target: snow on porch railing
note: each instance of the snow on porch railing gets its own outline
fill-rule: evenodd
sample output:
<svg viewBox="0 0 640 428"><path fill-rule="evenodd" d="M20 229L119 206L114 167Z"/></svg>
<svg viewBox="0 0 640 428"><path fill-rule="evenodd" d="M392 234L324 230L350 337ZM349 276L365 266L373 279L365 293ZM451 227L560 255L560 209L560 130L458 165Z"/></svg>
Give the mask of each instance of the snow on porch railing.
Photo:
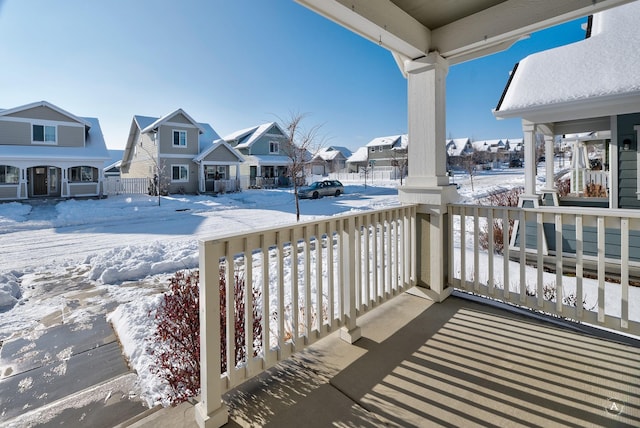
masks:
<svg viewBox="0 0 640 428"><path fill-rule="evenodd" d="M199 424L224 424L227 412L221 404L221 394L334 331L342 329L341 336L346 340L357 339L356 317L414 285L416 265L416 206L407 206L329 218L243 234L227 235L200 242L201 398L196 413ZM220 283L226 284L224 302L235 302L235 305L221 305ZM233 288L241 290L242 300L237 303ZM226 335L225 355L221 355L221 338ZM244 337L235 337L237 331L244 331ZM243 348L239 358L235 348L239 346ZM252 285L248 293L243 284ZM221 334L221 325L226 325L226 331Z"/></svg>
<svg viewBox="0 0 640 428"><path fill-rule="evenodd" d="M532 209L462 205L450 205L448 209L451 227L450 234L451 242L449 271L450 285L465 291L572 320L600 326L640 336L640 213L626 210L615 210L548 207Z"/></svg>

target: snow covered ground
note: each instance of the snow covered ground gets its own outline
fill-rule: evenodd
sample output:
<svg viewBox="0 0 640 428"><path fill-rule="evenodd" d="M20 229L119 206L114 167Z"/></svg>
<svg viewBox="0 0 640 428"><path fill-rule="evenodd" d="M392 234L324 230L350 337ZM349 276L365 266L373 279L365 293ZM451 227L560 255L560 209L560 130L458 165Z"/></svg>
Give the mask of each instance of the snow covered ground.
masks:
<svg viewBox="0 0 640 428"><path fill-rule="evenodd" d="M196 268L198 263L198 240L222 233L237 232L295 222L294 198L291 190L250 190L218 197L204 196L177 196L158 199L142 195L110 197L102 200L65 201L57 204L30 205L18 203L0 203L0 242L3 252L0 268L0 342L36 334L57 323L72 322L81 326L96 316L107 316L114 326L127 356L138 374L143 396L149 406L165 402L166 386L151 374L146 339L151 333L151 318L147 315L157 306L159 294L166 290L167 278L177 270ZM345 183L345 195L300 202L302 220L399 205L396 182L370 184ZM464 201L524 184L523 169L481 171L474 178L473 191L467 175L454 175L451 180L461 185L459 192Z"/></svg>

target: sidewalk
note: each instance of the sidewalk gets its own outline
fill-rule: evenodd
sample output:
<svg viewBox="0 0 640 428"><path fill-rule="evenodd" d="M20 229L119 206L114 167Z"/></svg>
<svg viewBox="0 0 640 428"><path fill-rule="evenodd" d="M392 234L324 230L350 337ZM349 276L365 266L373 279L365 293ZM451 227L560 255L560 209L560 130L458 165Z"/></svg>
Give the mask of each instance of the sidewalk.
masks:
<svg viewBox="0 0 640 428"><path fill-rule="evenodd" d="M226 394L223 398L229 409L229 426L377 427L382 426L549 426L640 426L640 345L638 341L571 324L554 323L453 296L437 305L409 291L357 319L364 336L353 345L344 342L334 334ZM178 407L156 410L128 427L195 427L193 404L184 403Z"/></svg>

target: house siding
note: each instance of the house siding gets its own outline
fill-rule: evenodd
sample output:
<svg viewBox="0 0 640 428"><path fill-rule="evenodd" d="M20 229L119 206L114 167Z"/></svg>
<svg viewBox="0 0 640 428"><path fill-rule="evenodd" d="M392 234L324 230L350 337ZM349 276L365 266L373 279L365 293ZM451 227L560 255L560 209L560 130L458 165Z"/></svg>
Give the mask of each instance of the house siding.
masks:
<svg viewBox="0 0 640 428"><path fill-rule="evenodd" d="M167 125L162 125L159 130L159 134L161 149L161 153L172 155L190 155L194 158L198 153L198 146L199 132L197 128L193 127L187 127ZM173 146L173 132L174 130L187 132L187 143L186 147L179 147Z"/></svg>
<svg viewBox="0 0 640 428"><path fill-rule="evenodd" d="M85 143L85 127L76 127L60 125L57 128L57 145L61 147L83 147Z"/></svg>
<svg viewBox="0 0 640 428"><path fill-rule="evenodd" d="M17 184L10 184L12 185L6 184L8 185L0 185L0 199L10 199L17 198L18 194L18 189L19 185Z"/></svg>
<svg viewBox="0 0 640 428"><path fill-rule="evenodd" d="M5 145L31 145L31 127L29 123L25 122L15 122L4 120L0 120L0 144Z"/></svg>
<svg viewBox="0 0 640 428"><path fill-rule="evenodd" d="M135 140L143 144L136 143L136 147L132 148L133 151L131 161L126 170L122 169L120 174L124 178L152 178L155 172L156 163L154 159L157 155L157 150L149 134L145 134Z"/></svg>
<svg viewBox="0 0 640 428"><path fill-rule="evenodd" d="M163 168L163 173L168 179L169 187L168 192L173 194L178 193L198 193L198 175L199 173L197 165L190 159L182 158L174 158L164 155L161 158L161 164ZM176 182L172 181L172 165L185 165L188 169L188 181L184 182Z"/></svg>
<svg viewBox="0 0 640 428"><path fill-rule="evenodd" d="M216 149L207 155L203 160L205 162L222 162L235 163L239 161L236 155L223 146Z"/></svg>
<svg viewBox="0 0 640 428"><path fill-rule="evenodd" d="M71 119L71 118L45 106L39 106L30 109L24 110L11 114L7 115L7 117L16 117L30 119L51 121L62 122L66 122L79 123Z"/></svg>
<svg viewBox="0 0 640 428"><path fill-rule="evenodd" d="M618 180L618 203L620 208L632 208L636 209L640 208L640 202L636 194L637 190L638 171L637 160L637 134L633 127L640 124L640 113L621 115L617 117L618 136L618 169L619 173ZM631 142L630 150L623 150L623 141L630 138Z"/></svg>

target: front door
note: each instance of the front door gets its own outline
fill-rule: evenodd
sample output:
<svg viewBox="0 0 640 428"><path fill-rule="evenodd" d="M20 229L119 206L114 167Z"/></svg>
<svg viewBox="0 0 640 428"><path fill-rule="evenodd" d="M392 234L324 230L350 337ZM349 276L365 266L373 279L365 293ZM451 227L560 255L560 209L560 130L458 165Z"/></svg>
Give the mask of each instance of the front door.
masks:
<svg viewBox="0 0 640 428"><path fill-rule="evenodd" d="M44 196L48 195L48 168L44 166L32 168L33 195L34 196Z"/></svg>

